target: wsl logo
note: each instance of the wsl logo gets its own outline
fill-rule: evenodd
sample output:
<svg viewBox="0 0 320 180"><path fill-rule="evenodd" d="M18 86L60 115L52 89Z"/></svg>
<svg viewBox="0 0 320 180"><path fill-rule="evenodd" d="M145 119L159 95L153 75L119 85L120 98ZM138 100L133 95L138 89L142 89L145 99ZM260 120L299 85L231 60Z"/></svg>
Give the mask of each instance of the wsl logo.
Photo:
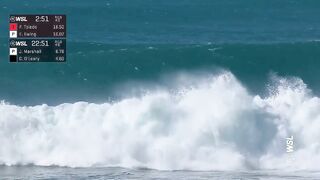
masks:
<svg viewBox="0 0 320 180"><path fill-rule="evenodd" d="M293 155L294 149L294 137L292 136L287 138L286 139L286 144L287 160L287 165L288 167L292 167L293 168L295 163L293 162L295 162L294 153Z"/></svg>
<svg viewBox="0 0 320 180"><path fill-rule="evenodd" d="M27 20L28 22L27 17L23 16L11 16L10 18L10 22L27 22Z"/></svg>
<svg viewBox="0 0 320 180"><path fill-rule="evenodd" d="M292 153L294 150L294 141L293 136L286 138L286 152L288 153Z"/></svg>
<svg viewBox="0 0 320 180"><path fill-rule="evenodd" d="M16 41L12 40L11 42L10 40L10 47L27 47L28 46L27 41Z"/></svg>

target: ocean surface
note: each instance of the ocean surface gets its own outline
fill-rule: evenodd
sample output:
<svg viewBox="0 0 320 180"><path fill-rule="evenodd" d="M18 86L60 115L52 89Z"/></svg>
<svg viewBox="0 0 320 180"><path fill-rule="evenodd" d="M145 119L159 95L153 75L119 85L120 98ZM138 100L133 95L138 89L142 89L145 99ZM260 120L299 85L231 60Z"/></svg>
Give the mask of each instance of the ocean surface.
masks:
<svg viewBox="0 0 320 180"><path fill-rule="evenodd" d="M91 0L66 1L20 0L1 0L0 5L0 173L0 179L320 179L320 96L320 0L225 0ZM67 14L67 63L28 63L8 64L8 18L10 14ZM288 152L288 138L292 138L294 143L292 152Z"/></svg>

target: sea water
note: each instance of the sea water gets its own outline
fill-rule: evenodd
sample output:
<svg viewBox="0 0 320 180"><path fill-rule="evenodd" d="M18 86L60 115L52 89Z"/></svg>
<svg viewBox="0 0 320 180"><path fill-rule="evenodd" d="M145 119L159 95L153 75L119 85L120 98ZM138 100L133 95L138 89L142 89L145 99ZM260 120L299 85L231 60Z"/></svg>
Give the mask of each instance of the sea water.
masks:
<svg viewBox="0 0 320 180"><path fill-rule="evenodd" d="M0 28L0 165L0 179L287 179L319 179L320 143L320 87L319 83L320 71L319 17L320 1L275 0L255 1L233 0L227 1L205 0L200 2L189 0L140 0L78 1L2 0L0 4L0 15L5 18L0 23L0 27L6 27L9 14L48 13L66 14L68 18L68 49L67 64L34 63L8 64L8 33L6 28Z"/></svg>

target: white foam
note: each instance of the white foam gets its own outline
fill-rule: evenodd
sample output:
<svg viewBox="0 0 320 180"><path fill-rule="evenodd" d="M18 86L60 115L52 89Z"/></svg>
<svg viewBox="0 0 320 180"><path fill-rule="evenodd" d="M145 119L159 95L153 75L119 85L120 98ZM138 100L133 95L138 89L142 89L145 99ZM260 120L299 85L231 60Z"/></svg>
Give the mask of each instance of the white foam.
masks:
<svg viewBox="0 0 320 180"><path fill-rule="evenodd" d="M198 82L190 86L181 85L176 92L165 90L152 91L141 97L126 98L115 103L98 104L83 102L53 106L44 105L25 107L7 104L3 102L0 105L0 164L10 165L23 164L31 164L48 166L53 165L77 167L100 166L143 167L166 170L179 169L207 170L264 169L318 169L317 163L320 159L319 151L320 127L320 99L312 95L301 80L278 78L270 96L264 97L249 94L244 86L239 83L231 73L226 72L209 78L197 78ZM294 152L290 154L286 153L286 138L292 135L295 139ZM287 162L289 154L293 161Z"/></svg>

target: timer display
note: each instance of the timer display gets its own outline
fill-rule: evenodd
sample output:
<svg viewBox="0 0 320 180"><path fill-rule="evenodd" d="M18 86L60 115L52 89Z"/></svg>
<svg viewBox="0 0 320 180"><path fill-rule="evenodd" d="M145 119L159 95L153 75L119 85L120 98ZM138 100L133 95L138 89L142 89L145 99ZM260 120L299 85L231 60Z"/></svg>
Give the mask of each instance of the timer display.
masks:
<svg viewBox="0 0 320 180"><path fill-rule="evenodd" d="M49 17L47 16L36 16L35 21L38 22L49 22Z"/></svg>
<svg viewBox="0 0 320 180"><path fill-rule="evenodd" d="M49 41L47 40L32 40L32 46L35 47L49 47Z"/></svg>

